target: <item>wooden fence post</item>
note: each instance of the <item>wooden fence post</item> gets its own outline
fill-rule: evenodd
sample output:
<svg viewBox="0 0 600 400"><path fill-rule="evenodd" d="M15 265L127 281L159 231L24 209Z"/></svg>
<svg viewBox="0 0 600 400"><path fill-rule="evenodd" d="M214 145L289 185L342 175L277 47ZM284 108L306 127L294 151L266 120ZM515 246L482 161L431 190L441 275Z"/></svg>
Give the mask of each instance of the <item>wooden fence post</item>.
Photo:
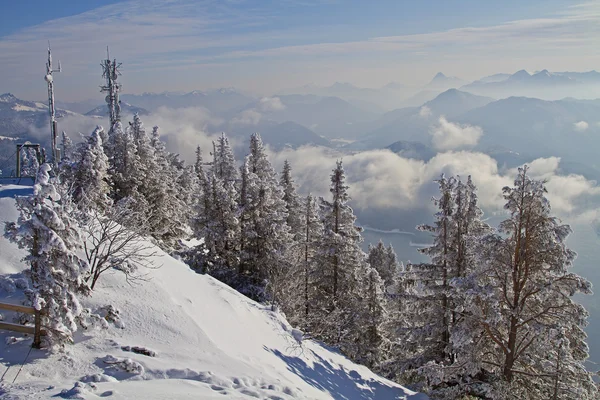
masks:
<svg viewBox="0 0 600 400"><path fill-rule="evenodd" d="M35 314L35 327L34 338L32 346L33 347L37 349L41 348L41 311L36 309Z"/></svg>

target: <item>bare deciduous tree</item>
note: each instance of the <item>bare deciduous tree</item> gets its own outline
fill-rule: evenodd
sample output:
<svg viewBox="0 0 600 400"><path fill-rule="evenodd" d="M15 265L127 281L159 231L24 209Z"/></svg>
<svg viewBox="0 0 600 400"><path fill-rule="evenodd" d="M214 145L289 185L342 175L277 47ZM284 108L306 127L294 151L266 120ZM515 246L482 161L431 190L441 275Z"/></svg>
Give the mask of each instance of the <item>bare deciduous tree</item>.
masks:
<svg viewBox="0 0 600 400"><path fill-rule="evenodd" d="M140 267L147 268L158 268L152 265L151 258L157 254L153 245L144 239L143 235L146 231L147 219L138 212L133 210L131 202L121 201L104 213L97 210L87 211L86 218L82 231L85 237L84 246L85 255L90 267L86 281L93 290L101 275L110 270L117 270L124 274L128 282L144 279L144 274L139 272Z"/></svg>

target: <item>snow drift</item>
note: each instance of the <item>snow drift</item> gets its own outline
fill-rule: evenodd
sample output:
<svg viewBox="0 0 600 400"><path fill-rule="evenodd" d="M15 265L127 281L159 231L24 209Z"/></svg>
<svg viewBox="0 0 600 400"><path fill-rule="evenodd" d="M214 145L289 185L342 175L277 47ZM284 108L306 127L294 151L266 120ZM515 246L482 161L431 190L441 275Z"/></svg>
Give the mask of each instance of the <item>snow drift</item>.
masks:
<svg viewBox="0 0 600 400"><path fill-rule="evenodd" d="M90 299L84 299L84 305L96 311L110 305L116 320L109 328L77 332L76 343L61 353L52 354L33 349L19 374L19 368L30 349L31 339L11 332L0 331L0 396L10 399L39 398L185 399L220 399L225 397L240 399L389 399L422 400L428 397L410 391L373 373L365 367L353 363L335 351L309 340L302 340L298 331L293 330L281 315L241 295L232 289L208 276L196 274L184 264L157 249L152 261L155 268L145 270L145 281L130 285L118 273L105 275ZM22 298L24 264L20 260L25 253L2 237L0 241L0 301L18 303ZM30 193L30 187L0 185L0 223L17 220L18 214L12 196ZM2 312L5 321L13 318L9 312Z"/></svg>

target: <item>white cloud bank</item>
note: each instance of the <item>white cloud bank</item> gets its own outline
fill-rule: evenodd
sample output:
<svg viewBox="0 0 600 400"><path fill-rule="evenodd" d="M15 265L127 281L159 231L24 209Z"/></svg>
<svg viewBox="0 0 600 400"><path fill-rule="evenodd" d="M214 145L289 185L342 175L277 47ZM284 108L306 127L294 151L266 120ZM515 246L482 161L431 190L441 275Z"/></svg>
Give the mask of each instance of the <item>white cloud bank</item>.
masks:
<svg viewBox="0 0 600 400"><path fill-rule="evenodd" d="M574 124L574 129L579 132L583 132L587 130L589 128L589 124L585 121L580 121L575 123Z"/></svg>
<svg viewBox="0 0 600 400"><path fill-rule="evenodd" d="M504 204L501 189L505 186L512 186L517 173L516 169L500 170L496 160L485 154L467 151L453 151L440 153L427 162L401 157L388 150L377 150L345 155L324 148L304 147L296 150L286 150L272 154L273 163L280 170L284 160L289 160L293 169L293 173L302 193L312 192L317 195L325 196L329 195L329 177L337 159L343 159L345 169L353 206L362 209L372 208L409 210L430 207L430 197L436 193L436 184L432 182L443 173L447 175L460 175L465 179L470 174L478 188L481 206L490 212L502 211ZM587 202L594 196L596 205L600 199L600 190L594 181L590 181L579 175L563 175L559 167L560 158L550 157L530 161L530 174L534 179L547 179L548 196L554 211L561 215L579 214L591 205ZM580 209L579 204L587 204Z"/></svg>
<svg viewBox="0 0 600 400"><path fill-rule="evenodd" d="M476 145L483 134L483 130L477 126L465 125L449 122L443 115L439 119L438 124L431 127L430 132L432 139L432 143L437 150L443 151L461 149L473 147Z"/></svg>

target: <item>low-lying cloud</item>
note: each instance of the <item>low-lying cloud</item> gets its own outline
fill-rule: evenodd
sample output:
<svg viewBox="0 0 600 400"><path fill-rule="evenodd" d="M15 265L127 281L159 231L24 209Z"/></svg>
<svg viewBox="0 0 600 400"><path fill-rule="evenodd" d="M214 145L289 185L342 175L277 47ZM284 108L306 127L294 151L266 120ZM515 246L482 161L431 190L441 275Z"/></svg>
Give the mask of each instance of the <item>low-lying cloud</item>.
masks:
<svg viewBox="0 0 600 400"><path fill-rule="evenodd" d="M431 127L430 132L432 139L432 143L435 149L441 151L455 150L474 147L476 145L483 134L483 129L477 126L465 125L450 122L443 116L441 116L437 124Z"/></svg>
<svg viewBox="0 0 600 400"><path fill-rule="evenodd" d="M430 197L437 194L437 186L434 182L442 173L449 175L460 175L465 181L469 174L477 186L480 204L488 212L502 212L505 201L502 195L502 187L512 186L517 173L517 169L500 169L496 160L486 154L467 151L452 151L440 153L427 162L404 158L388 150L376 150L350 154L342 154L325 148L303 147L296 150L289 149L271 154L274 165L280 170L284 160L289 160L292 166L294 176L303 194L311 192L317 195L328 196L329 184L329 177L337 159L342 159L345 169L353 206L359 209L375 208L385 210L395 209L404 210L431 208ZM561 215L572 215L581 213L593 203L597 204L600 199L600 191L595 182L576 174L563 175L559 167L560 157L538 158L530 162L530 175L536 179L545 179L548 190L548 197L555 212Z"/></svg>
<svg viewBox="0 0 600 400"><path fill-rule="evenodd" d="M589 128L589 124L585 121L580 121L575 123L574 124L574 129L579 132L583 132L587 130Z"/></svg>

